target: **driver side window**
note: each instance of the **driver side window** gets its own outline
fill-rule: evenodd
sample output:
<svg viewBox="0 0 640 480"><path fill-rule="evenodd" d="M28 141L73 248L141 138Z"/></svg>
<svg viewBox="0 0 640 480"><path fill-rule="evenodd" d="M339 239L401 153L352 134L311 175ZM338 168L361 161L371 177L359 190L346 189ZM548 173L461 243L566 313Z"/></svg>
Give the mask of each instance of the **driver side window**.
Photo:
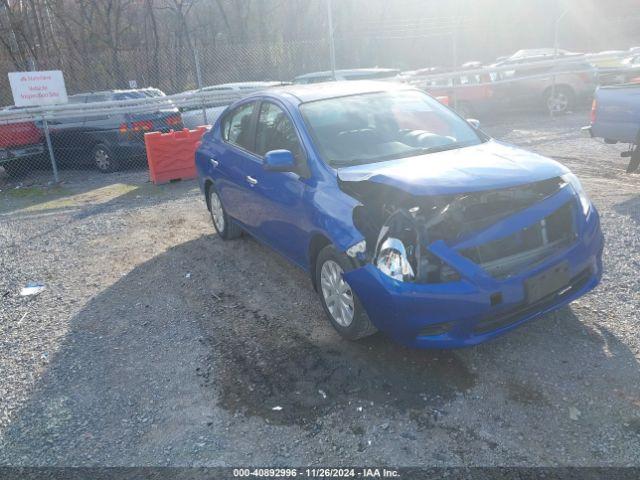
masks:
<svg viewBox="0 0 640 480"><path fill-rule="evenodd" d="M260 109L257 127L256 138L256 153L262 157L269 151L282 149L291 151L298 165L303 159L303 151L297 136L295 128L289 116L281 108L274 104L269 102L263 102Z"/></svg>

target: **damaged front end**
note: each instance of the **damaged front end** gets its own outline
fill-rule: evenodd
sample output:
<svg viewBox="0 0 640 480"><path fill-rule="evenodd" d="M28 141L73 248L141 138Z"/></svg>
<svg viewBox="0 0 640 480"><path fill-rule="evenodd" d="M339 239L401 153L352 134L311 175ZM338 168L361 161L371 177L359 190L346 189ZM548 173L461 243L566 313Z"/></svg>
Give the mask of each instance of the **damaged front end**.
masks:
<svg viewBox="0 0 640 480"><path fill-rule="evenodd" d="M449 245L464 244L466 240L501 220L530 207L555 194L567 184L561 177L512 188L453 195L416 197L390 187L370 182L341 182L342 189L362 202L354 211L354 224L364 235L366 242L348 253L358 253L357 258L363 262L371 262L394 279L419 283L438 283L458 280L460 275L430 250L430 245L440 240ZM561 208L539 221L511 235L479 245L459 249L460 254L499 277L505 277L523 267L535 264L535 260L544 258L576 239L576 231L574 226L572 205L569 201Z"/></svg>
<svg viewBox="0 0 640 480"><path fill-rule="evenodd" d="M460 194L415 196L391 186L371 181L340 181L340 188L361 203L353 211L354 224L365 238L346 252L362 267L346 274L345 278L360 297L367 297L363 303L374 323L382 330L401 331L401 342L415 344L425 337L459 335L459 345L477 343L481 337L473 339L475 324L484 318L507 313L525 305L532 306L542 298L527 297L524 276L546 266L547 262L578 245L581 234L594 236L593 242L602 242L599 227L590 233L585 230L585 217L590 213L588 200L584 203L572 177L565 175L514 187ZM576 254L567 274L567 282L589 270L588 278L599 270L597 255ZM407 326L398 326L398 318L405 314L413 317ZM461 330L454 322L460 319L468 325ZM396 299L395 295L408 295L410 299ZM410 298L422 300L412 305Z"/></svg>

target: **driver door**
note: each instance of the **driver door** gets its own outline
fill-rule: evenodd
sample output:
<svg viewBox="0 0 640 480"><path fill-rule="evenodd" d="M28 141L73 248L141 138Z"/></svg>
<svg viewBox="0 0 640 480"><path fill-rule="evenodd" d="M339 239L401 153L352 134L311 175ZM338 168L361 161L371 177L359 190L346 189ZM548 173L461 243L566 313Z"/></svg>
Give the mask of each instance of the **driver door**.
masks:
<svg viewBox="0 0 640 480"><path fill-rule="evenodd" d="M293 172L279 172L267 171L262 168L256 175L257 182L253 187L254 199L253 210L257 227L256 233L264 241L299 265L306 265L307 239L310 228L309 213L303 202L304 193L307 186L306 179ZM306 166L306 156L295 125L284 107L271 101L263 101L260 106L257 120L255 150L257 155L262 159L268 151L283 149L291 151L298 167ZM303 171L304 167L297 169Z"/></svg>

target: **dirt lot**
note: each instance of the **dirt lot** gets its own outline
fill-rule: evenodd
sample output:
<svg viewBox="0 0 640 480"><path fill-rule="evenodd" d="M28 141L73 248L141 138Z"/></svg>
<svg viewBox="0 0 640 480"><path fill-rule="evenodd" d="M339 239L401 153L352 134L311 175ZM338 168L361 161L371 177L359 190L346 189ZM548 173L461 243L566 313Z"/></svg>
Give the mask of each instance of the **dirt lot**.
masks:
<svg viewBox="0 0 640 480"><path fill-rule="evenodd" d="M575 170L600 211L606 239L604 280L593 293L504 337L475 348L453 351L412 351L393 344L380 334L355 344L341 340L328 325L306 275L248 237L227 244L215 236L195 181L153 187L142 170L111 174L63 171L64 185L54 188L0 183L0 465L305 465L309 464L460 465L640 465L640 175L625 175L619 148L580 137L585 113L552 120L544 116L514 117L486 126L493 136L555 158ZM19 297L19 289L28 281L44 281L47 289L37 297Z"/></svg>

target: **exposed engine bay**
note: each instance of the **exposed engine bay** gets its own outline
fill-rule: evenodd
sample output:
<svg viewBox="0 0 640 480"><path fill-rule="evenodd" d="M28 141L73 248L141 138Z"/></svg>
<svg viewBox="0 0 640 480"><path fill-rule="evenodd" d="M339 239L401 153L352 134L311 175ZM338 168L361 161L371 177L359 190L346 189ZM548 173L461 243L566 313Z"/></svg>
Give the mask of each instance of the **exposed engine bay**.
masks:
<svg viewBox="0 0 640 480"><path fill-rule="evenodd" d="M458 280L461 275L429 251L428 246L441 239L451 246L499 221L548 198L567 184L561 177L555 178L509 188L452 195L426 196L415 196L390 186L370 181L341 181L339 187L362 203L353 212L354 224L366 238L358 253L362 261L372 262L384 273L397 280L421 283L440 283ZM541 221L506 237L456 252L479 265L496 278L504 278L547 257L554 251L575 239L573 224L573 204L569 202Z"/></svg>

